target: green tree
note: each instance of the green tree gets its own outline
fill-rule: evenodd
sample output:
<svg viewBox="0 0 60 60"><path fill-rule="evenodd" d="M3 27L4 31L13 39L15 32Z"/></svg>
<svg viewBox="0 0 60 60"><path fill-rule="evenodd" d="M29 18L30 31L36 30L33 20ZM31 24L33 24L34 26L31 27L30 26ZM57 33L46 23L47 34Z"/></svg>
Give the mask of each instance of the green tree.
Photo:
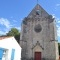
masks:
<svg viewBox="0 0 60 60"><path fill-rule="evenodd" d="M20 38L20 34L19 30L15 28L11 28L11 30L5 35L10 36L14 36L18 43L19 43Z"/></svg>
<svg viewBox="0 0 60 60"><path fill-rule="evenodd" d="M58 43L59 54L60 56L60 43Z"/></svg>

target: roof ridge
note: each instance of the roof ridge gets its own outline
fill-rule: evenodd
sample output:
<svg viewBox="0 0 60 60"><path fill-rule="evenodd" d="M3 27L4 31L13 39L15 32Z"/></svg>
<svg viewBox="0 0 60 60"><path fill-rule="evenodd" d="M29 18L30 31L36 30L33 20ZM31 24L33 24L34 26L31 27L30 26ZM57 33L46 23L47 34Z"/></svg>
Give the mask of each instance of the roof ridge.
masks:
<svg viewBox="0 0 60 60"><path fill-rule="evenodd" d="M12 36L2 36L1 35L0 40L7 38L14 37Z"/></svg>

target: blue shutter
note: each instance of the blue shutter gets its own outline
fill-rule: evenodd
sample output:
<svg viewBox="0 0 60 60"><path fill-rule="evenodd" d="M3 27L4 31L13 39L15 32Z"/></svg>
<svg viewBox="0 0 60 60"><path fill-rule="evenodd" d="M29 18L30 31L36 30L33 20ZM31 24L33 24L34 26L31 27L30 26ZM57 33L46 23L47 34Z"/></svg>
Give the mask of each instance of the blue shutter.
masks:
<svg viewBox="0 0 60 60"><path fill-rule="evenodd" d="M15 49L12 49L11 58L11 60L14 60Z"/></svg>
<svg viewBox="0 0 60 60"><path fill-rule="evenodd" d="M0 48L0 60L2 60L3 55L4 51L4 48Z"/></svg>

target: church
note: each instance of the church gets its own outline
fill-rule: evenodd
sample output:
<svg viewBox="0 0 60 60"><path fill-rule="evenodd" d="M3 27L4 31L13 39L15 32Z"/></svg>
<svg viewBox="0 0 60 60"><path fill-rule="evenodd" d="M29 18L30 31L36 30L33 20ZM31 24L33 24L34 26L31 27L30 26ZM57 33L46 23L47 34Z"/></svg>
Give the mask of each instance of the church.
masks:
<svg viewBox="0 0 60 60"><path fill-rule="evenodd" d="M20 44L22 48L22 54L21 52L22 58L22 60L58 60L59 58L58 46L57 33L56 24L55 20L52 15L48 14L38 3L33 9L28 16L23 19L21 29L21 38L20 36L21 40L20 38Z"/></svg>

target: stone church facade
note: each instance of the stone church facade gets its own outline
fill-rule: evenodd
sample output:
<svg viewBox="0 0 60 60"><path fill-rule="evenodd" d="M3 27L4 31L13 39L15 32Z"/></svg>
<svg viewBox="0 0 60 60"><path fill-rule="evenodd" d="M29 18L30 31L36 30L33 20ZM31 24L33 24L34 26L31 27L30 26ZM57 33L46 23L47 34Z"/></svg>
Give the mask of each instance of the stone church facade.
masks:
<svg viewBox="0 0 60 60"><path fill-rule="evenodd" d="M55 19L50 15L38 4L37 4L30 13L27 17L25 17L22 23L21 31L21 35L20 44L22 48L22 60L58 60L59 58L58 48L57 33L56 28Z"/></svg>

